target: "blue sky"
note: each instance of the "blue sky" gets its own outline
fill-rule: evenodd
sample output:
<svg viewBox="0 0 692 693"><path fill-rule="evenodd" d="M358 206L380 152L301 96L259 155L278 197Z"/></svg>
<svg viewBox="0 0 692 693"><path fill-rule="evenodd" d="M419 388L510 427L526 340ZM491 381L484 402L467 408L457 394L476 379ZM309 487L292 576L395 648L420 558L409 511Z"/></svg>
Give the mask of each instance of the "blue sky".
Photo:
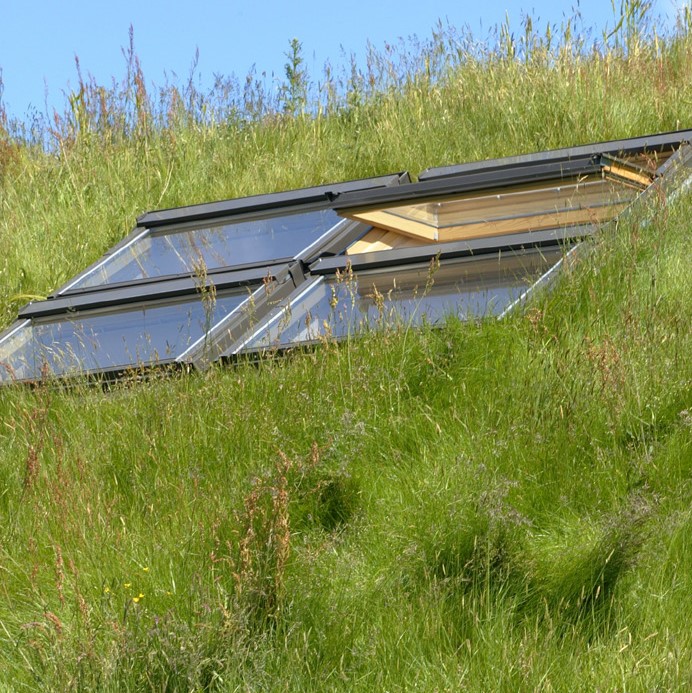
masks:
<svg viewBox="0 0 692 693"><path fill-rule="evenodd" d="M148 82L160 85L175 75L181 80L186 80L198 49L197 78L202 87L211 86L215 75L244 77L254 64L256 71L281 80L289 42L294 36L302 42L304 58L312 76L321 76L325 60L337 67L351 54L362 60L368 39L376 48L413 35L427 39L439 20L461 28L467 26L480 41L488 37L488 30L508 15L513 32L520 33L522 16L528 13L541 20L539 25L560 24L578 8L585 26L594 28L595 38L606 28L613 28L615 20L610 0L585 0L563 3L545 0L510 2L503 0L464 2L448 0L353 0L342 3L312 0L285 2L267 0L263 2L151 0L53 0L4 0L0 24L0 68L3 85L2 101L10 117L24 119L33 112L62 110L66 95L76 84L75 56L79 57L83 73L93 75L98 83L107 85L124 76L123 48L128 45L129 27L133 26L135 46ZM661 28L671 25L681 0L653 0L653 15L660 17Z"/></svg>

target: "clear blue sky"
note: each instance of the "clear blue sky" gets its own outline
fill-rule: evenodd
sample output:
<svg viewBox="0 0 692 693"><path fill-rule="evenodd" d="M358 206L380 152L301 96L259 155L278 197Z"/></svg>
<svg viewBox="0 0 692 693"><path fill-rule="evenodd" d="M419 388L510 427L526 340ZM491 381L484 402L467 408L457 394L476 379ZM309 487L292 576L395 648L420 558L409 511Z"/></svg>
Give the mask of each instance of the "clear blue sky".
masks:
<svg viewBox="0 0 692 693"><path fill-rule="evenodd" d="M129 26L133 26L136 49L148 82L163 85L166 75L186 80L197 49L200 55L196 73L203 87L212 85L215 74L244 78L252 66L281 80L289 42L294 36L302 42L306 64L312 75L319 77L327 59L334 66L342 64L351 53L361 60L368 40L377 48L412 35L428 39L438 20L460 27L468 27L479 40L487 38L489 29L508 15L514 32L521 33L521 16L528 13L539 19L541 28L548 23L559 25L578 7L585 26L595 28L594 38L616 23L610 0L585 0L563 3L548 0L463 2L448 0L346 0L342 2L309 0L241 2L237 0L202 0L181 2L177 0L3 0L0 15L0 69L4 86L2 101L10 117L24 119L31 111L62 110L65 96L76 84L75 56L79 57L83 72L94 76L99 83L107 85L124 75L123 47L128 45ZM682 0L653 0L653 15L660 17L661 28L670 27Z"/></svg>

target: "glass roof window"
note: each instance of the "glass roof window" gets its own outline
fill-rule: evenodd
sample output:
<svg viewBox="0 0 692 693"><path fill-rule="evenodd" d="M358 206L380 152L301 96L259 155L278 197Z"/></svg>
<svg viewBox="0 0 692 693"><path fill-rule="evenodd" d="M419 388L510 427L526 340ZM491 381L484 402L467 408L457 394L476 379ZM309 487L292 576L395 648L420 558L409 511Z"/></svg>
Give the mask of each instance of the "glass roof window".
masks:
<svg viewBox="0 0 692 693"><path fill-rule="evenodd" d="M566 181L515 186L499 192L482 191L469 194L448 196L412 204L401 204L378 209L352 211L347 214L350 218L372 225L373 229L349 247L347 253L352 254L434 243L442 243L588 224L599 224L614 218L628 206L646 186L643 182L615 179L608 174L602 173Z"/></svg>
<svg viewBox="0 0 692 693"><path fill-rule="evenodd" d="M379 328L383 326L437 324L450 316L468 319L497 316L521 296L530 285L563 257L564 250L557 246L543 250L534 249L472 258L443 263L364 271L356 275L348 270L326 277L321 277L293 298L284 309L276 313L236 351L290 347L332 338L341 339L365 329Z"/></svg>
<svg viewBox="0 0 692 693"><path fill-rule="evenodd" d="M238 292L215 296L209 294L175 301L133 304L115 311L109 310L84 311L55 319L40 319L28 321L9 334L0 344L0 381L8 382L92 372L115 371L130 367L170 363L210 332L214 325L240 307L248 298L248 291Z"/></svg>
<svg viewBox="0 0 692 693"><path fill-rule="evenodd" d="M342 219L331 208L314 211L231 222L220 225L174 230L148 230L108 257L101 263L66 288L63 292L173 275L205 274L216 269L253 264L272 263L298 255L331 231Z"/></svg>
<svg viewBox="0 0 692 693"><path fill-rule="evenodd" d="M427 170L413 183L407 173L145 213L130 236L46 299L31 302L19 311L18 320L0 336L0 384L83 374L115 375L128 369L179 362L201 370L223 357L249 350L274 349L347 337L365 330L439 323L452 315L467 320L500 316L524 303L533 287L547 285L569 248L570 258L580 240L629 209L633 203L668 194L687 184L692 166L692 129Z"/></svg>

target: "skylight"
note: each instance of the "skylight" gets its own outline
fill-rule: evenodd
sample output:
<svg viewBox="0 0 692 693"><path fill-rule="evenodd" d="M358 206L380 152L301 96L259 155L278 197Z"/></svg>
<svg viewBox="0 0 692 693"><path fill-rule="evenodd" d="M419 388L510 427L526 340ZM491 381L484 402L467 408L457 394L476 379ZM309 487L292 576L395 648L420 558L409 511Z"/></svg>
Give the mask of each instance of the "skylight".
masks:
<svg viewBox="0 0 692 693"><path fill-rule="evenodd" d="M344 338L364 330L377 329L382 326L437 324L452 316L463 319L484 318L498 315L521 295L532 282L563 257L564 249L555 246L543 251L536 248L511 252L463 258L438 264L434 259L428 263L369 270L354 274L349 265L331 275L319 277L278 310L233 352L266 348L282 348L334 338Z"/></svg>
<svg viewBox="0 0 692 693"><path fill-rule="evenodd" d="M570 248L651 194L667 194L690 175L692 131L683 131L426 170L414 184L405 173L273 194L145 213L129 236L45 300L30 303L19 311L18 320L0 335L0 383L26 382L77 375L112 377L130 369L189 364L199 368L242 353L345 338L386 325L441 324L449 315L466 320L497 316L519 304L535 281L550 276Z"/></svg>
<svg viewBox="0 0 692 693"><path fill-rule="evenodd" d="M2 363L7 375L19 380L34 379L44 374L59 376L83 372L104 372L142 366L170 363L206 334L213 325L239 307L247 298L247 291L201 300L196 296L183 300L129 305L115 310L101 309L30 321L15 332L3 347L7 354Z"/></svg>
<svg viewBox="0 0 692 693"><path fill-rule="evenodd" d="M70 285L68 290L91 288L110 284L184 274L201 274L222 268L271 263L292 258L318 240L342 220L333 210L323 209L310 212L278 215L241 221L232 220L214 225L147 230L109 257L87 274Z"/></svg>

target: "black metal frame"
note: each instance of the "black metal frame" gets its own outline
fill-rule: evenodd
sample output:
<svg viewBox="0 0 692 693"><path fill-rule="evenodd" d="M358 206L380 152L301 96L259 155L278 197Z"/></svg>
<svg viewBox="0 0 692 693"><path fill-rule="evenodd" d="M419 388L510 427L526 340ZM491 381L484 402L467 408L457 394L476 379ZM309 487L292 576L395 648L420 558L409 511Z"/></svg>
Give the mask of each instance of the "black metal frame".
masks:
<svg viewBox="0 0 692 693"><path fill-rule="evenodd" d="M531 165L537 162L553 163L557 164L581 158L603 155L629 155L650 152L659 152L674 146L692 142L692 129L655 134L563 148L536 153L505 157L470 163L427 168L419 176L420 181L438 180L444 178L472 173L496 171L519 166Z"/></svg>
<svg viewBox="0 0 692 693"><path fill-rule="evenodd" d="M539 162L526 165L511 166L491 171L471 171L465 174L424 180L417 183L404 184L394 189L377 189L365 191L361 193L345 193L335 200L333 207L337 212L363 208L376 207L405 202L415 203L425 200L483 190L488 190L529 183L576 177L600 172L603 167L599 156L547 163Z"/></svg>
<svg viewBox="0 0 692 693"><path fill-rule="evenodd" d="M176 361L182 363L190 363L196 368L202 370L209 366L234 344L255 324L262 322L267 314L277 305L289 297L302 283L302 278L297 281L295 273L287 271L282 280L257 286L252 293L252 311L246 310L241 306L215 325L206 336L198 341L177 357Z"/></svg>
<svg viewBox="0 0 692 693"><path fill-rule="evenodd" d="M184 207L148 212L137 218L139 226L153 227L186 221L199 221L245 213L259 213L279 209L287 209L300 205L312 209L326 209L331 207L334 200L344 193L401 185L410 182L410 175L405 171L393 174L305 188L195 205Z"/></svg>
<svg viewBox="0 0 692 693"><path fill-rule="evenodd" d="M408 264L414 262L428 262L434 258L444 260L465 257L477 257L498 252L507 252L532 247L546 247L573 242L594 234L597 228L592 225L581 225L571 227L532 232L505 235L473 240L433 244L411 248L385 250L354 255L327 257L320 258L309 266L310 273L316 275L330 274L337 270L341 270L350 265L354 271L376 269Z"/></svg>
<svg viewBox="0 0 692 693"><path fill-rule="evenodd" d="M101 289L96 292L89 292L67 295L44 301L30 303L19 311L19 318L35 318L123 305L148 301L154 301L190 296L212 286L217 290L222 290L244 286L258 285L267 279L280 280L288 273L288 262L281 265L273 265L268 268L262 267L239 271L225 271L199 279L189 276L146 283L140 282Z"/></svg>

